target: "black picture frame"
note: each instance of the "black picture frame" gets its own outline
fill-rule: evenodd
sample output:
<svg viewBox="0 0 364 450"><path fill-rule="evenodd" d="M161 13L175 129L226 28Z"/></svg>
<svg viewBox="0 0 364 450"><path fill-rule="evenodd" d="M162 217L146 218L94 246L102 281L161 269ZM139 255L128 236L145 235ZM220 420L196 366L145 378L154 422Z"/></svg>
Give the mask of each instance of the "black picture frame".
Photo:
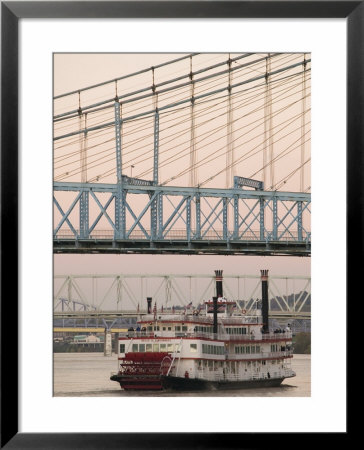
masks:
<svg viewBox="0 0 364 450"><path fill-rule="evenodd" d="M142 1L1 1L1 236L1 448L16 449L39 449L164 448L261 448L265 440L271 446L280 441L282 446L285 439L279 434L237 433L213 433L213 423L210 433L51 433L18 433L18 326L16 322L18 315L18 267L21 249L18 240L18 117L18 57L19 53L18 28L19 19L27 18L256 18L346 18L347 22L347 231L347 299L360 292L361 268L360 262L363 251L362 239L364 195L362 177L364 165L363 151L364 137L364 1ZM346 433L337 433L334 440L338 444L349 436L349 416L347 416L348 427ZM300 445L311 442L312 437L308 433L300 436ZM11 346L6 342L11 334ZM318 433L312 442L317 443ZM331 186L329 190L333 191L336 187Z"/></svg>

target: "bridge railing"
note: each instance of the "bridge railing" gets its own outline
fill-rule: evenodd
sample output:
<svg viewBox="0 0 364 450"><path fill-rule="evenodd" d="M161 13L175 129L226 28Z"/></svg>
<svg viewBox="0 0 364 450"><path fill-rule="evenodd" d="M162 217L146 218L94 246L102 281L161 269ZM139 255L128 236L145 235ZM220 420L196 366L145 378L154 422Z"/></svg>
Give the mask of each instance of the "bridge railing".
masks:
<svg viewBox="0 0 364 450"><path fill-rule="evenodd" d="M115 239L113 230L96 230L91 232L86 239L93 240L113 240ZM72 230L61 228L54 237L55 239L76 240L80 240L80 230L76 228L74 233ZM198 240L214 241L212 240L220 240L224 239L224 231L220 229L213 232L209 231L202 237ZM185 241L189 238L188 237L186 230L181 229L170 231L168 235L169 239ZM299 241L298 233L293 231L294 232L282 232L279 241L294 242ZM259 234L259 230L247 231L239 241L256 241ZM145 240L145 234L141 231L136 230L129 234L129 240ZM301 235L304 241L310 242L311 234L306 232ZM268 241L272 240L273 231L269 231ZM151 229L146 229L147 235L151 233ZM196 234L196 230L192 229L193 234ZM230 241L234 240L231 235ZM191 240L197 240L195 237Z"/></svg>

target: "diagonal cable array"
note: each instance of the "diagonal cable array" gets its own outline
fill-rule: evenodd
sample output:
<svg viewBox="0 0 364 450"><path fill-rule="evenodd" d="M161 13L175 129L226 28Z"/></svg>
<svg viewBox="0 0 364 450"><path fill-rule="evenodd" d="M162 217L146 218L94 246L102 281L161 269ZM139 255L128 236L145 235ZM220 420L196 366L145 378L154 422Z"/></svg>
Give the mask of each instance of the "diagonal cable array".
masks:
<svg viewBox="0 0 364 450"><path fill-rule="evenodd" d="M116 183L117 176L114 104L120 104L120 134L123 175L152 180L157 178L159 185L218 187L232 187L234 175L250 178L254 177L264 182L266 190L285 190L305 192L310 191L310 81L311 63L307 54L276 53L206 54L193 53L174 58L157 65L107 81L59 95L54 97L54 181L67 181Z"/></svg>

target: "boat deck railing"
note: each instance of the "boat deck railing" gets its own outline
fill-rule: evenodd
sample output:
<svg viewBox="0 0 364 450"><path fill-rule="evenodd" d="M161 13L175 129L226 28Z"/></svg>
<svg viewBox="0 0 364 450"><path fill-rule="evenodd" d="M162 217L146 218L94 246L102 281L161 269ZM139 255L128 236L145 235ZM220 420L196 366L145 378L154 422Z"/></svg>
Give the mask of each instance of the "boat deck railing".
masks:
<svg viewBox="0 0 364 450"><path fill-rule="evenodd" d="M217 334L198 331L190 332L160 331L126 331L128 332L119 333L119 337L140 338L151 338L149 339L158 338L193 338L215 340L221 340L235 342L252 342L280 340L292 339L292 331L287 331L279 333L256 334L239 334L217 333Z"/></svg>
<svg viewBox="0 0 364 450"><path fill-rule="evenodd" d="M281 332L273 332L262 334L262 340L268 340L284 338L292 338L292 331L290 330L284 330Z"/></svg>
<svg viewBox="0 0 364 450"><path fill-rule="evenodd" d="M263 352L247 354L231 354L227 355L227 359L232 360L245 360L243 359L250 360L255 359L257 360L271 358L289 358L293 354L293 350L281 350L283 351L271 352Z"/></svg>
<svg viewBox="0 0 364 450"><path fill-rule="evenodd" d="M188 323L205 324L213 327L213 317L211 312L209 316L194 314L190 312L182 313L171 313L167 311L163 313L158 313L159 320L166 322L171 321L175 321ZM223 316L225 317L218 316L218 320L219 324L223 324L224 326L233 325L239 325L243 326L246 324L257 324L261 322L261 316L259 310L253 310L248 312L250 313L240 315L234 314L230 316ZM154 315L150 314L144 314L143 317L143 322L154 322Z"/></svg>

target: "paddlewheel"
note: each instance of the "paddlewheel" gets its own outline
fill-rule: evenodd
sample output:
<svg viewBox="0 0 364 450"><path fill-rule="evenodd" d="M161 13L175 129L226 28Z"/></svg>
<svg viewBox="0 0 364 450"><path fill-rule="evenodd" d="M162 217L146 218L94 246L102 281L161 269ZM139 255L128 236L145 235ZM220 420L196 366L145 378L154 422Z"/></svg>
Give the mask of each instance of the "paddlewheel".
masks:
<svg viewBox="0 0 364 450"><path fill-rule="evenodd" d="M172 363L172 359L170 353L160 352L137 353L130 352L125 355L125 357L120 360L120 366L119 373L111 379L120 383L121 388L128 390L132 389L145 390L158 390L162 389L161 379L161 375L166 375Z"/></svg>

